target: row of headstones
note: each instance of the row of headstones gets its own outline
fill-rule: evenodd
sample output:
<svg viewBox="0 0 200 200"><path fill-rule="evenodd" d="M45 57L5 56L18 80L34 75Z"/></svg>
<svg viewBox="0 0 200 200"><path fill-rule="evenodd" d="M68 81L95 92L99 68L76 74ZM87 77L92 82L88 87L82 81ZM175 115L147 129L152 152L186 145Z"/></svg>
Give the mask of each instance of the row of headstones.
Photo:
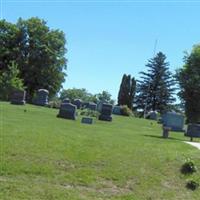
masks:
<svg viewBox="0 0 200 200"><path fill-rule="evenodd" d="M76 120L76 118L77 106L71 103L65 103L65 102L61 104L59 112L57 116L58 117L67 119ZM107 121L112 121L112 112L113 108L112 104L103 103L101 109L100 114L98 119L100 120Z"/></svg>
<svg viewBox="0 0 200 200"><path fill-rule="evenodd" d="M200 137L200 124L188 124L187 128L188 129L184 130L185 119L184 116L178 113L172 112L168 112L164 114L163 114L160 121L163 125L163 127L167 127L168 128L172 131L178 131L185 132L185 136L191 137L191 141L193 137ZM156 120L158 119L158 113L154 111L152 111L147 115L149 119Z"/></svg>
<svg viewBox="0 0 200 200"><path fill-rule="evenodd" d="M34 104L37 105L45 106L48 105L48 99L49 91L45 89L39 89L38 91L37 89L36 95L33 101ZM20 90L14 90L11 95L10 102L11 100L11 104L22 105L24 105L26 102L26 91Z"/></svg>

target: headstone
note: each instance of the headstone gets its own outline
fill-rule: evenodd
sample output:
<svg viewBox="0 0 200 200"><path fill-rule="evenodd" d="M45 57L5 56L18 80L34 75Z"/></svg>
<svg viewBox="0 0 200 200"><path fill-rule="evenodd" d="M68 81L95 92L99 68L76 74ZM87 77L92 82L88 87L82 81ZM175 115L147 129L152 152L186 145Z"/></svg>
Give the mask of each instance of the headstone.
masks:
<svg viewBox="0 0 200 200"><path fill-rule="evenodd" d="M88 109L95 111L97 107L97 104L93 103L94 102L89 102L88 107Z"/></svg>
<svg viewBox="0 0 200 200"><path fill-rule="evenodd" d="M119 106L114 106L113 108L113 112L112 113L116 115L121 115L121 107Z"/></svg>
<svg viewBox="0 0 200 200"><path fill-rule="evenodd" d="M24 105L25 104L26 92L22 90L14 90L11 95L11 104L22 105Z"/></svg>
<svg viewBox="0 0 200 200"><path fill-rule="evenodd" d="M103 101L99 101L97 104L97 111L100 112L101 112L103 104L107 104L107 102Z"/></svg>
<svg viewBox="0 0 200 200"><path fill-rule="evenodd" d="M80 109L82 106L82 100L80 99L75 99L73 102L73 104L77 106L77 109Z"/></svg>
<svg viewBox="0 0 200 200"><path fill-rule="evenodd" d="M157 120L158 118L158 113L155 111L151 111L147 114L146 118L152 120Z"/></svg>
<svg viewBox="0 0 200 200"><path fill-rule="evenodd" d="M87 117L83 117L81 121L81 123L89 124L93 124L93 118Z"/></svg>
<svg viewBox="0 0 200 200"><path fill-rule="evenodd" d="M99 116L99 120L108 121L112 121L112 115L111 117L112 112L112 108L113 108L112 104L103 103L101 110L101 114Z"/></svg>
<svg viewBox="0 0 200 200"><path fill-rule="evenodd" d="M70 103L62 103L60 107L59 114L56 116L62 118L75 120L76 118L76 111L77 107L74 105Z"/></svg>
<svg viewBox="0 0 200 200"><path fill-rule="evenodd" d="M62 103L70 103L70 99L67 98L63 100Z"/></svg>
<svg viewBox="0 0 200 200"><path fill-rule="evenodd" d="M89 102L83 102L82 104L82 108L87 109L89 104Z"/></svg>
<svg viewBox="0 0 200 200"><path fill-rule="evenodd" d="M48 99L49 91L45 89L39 89L36 94L36 97L34 101L34 104L42 106L44 106L48 105Z"/></svg>
<svg viewBox="0 0 200 200"><path fill-rule="evenodd" d="M200 138L200 124L189 124L187 130L185 134L185 136L191 137L191 141L193 137L195 137Z"/></svg>
<svg viewBox="0 0 200 200"><path fill-rule="evenodd" d="M184 127L184 116L180 114L173 112L168 112L162 115L162 120L163 126L170 127L171 129L171 131L183 131Z"/></svg>

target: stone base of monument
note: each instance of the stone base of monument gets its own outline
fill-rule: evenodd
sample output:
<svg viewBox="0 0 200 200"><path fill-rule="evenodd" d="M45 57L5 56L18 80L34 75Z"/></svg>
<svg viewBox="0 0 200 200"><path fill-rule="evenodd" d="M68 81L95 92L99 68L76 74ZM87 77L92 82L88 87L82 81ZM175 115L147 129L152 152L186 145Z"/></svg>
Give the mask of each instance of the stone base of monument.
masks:
<svg viewBox="0 0 200 200"><path fill-rule="evenodd" d="M81 123L88 124L93 124L93 118L87 117L83 117L81 121Z"/></svg>
<svg viewBox="0 0 200 200"><path fill-rule="evenodd" d="M22 100L23 101L17 101L13 100L12 99L11 104L18 105L25 105L26 101Z"/></svg>
<svg viewBox="0 0 200 200"><path fill-rule="evenodd" d="M193 139L194 138L200 138L200 124L189 124L186 132L185 135L186 136L191 138L191 142Z"/></svg>
<svg viewBox="0 0 200 200"><path fill-rule="evenodd" d="M106 121L112 121L112 116L105 115L101 114L100 116L99 114L99 120Z"/></svg>
<svg viewBox="0 0 200 200"><path fill-rule="evenodd" d="M171 131L171 127L168 127L164 126L163 129L163 138L168 138L169 136L169 131Z"/></svg>

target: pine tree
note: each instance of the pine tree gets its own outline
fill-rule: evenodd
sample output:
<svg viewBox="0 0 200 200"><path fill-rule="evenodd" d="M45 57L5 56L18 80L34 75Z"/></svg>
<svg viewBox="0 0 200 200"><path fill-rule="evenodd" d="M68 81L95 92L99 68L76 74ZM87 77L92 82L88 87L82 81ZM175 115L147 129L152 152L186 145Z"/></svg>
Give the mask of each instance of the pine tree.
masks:
<svg viewBox="0 0 200 200"><path fill-rule="evenodd" d="M127 105L131 110L133 106L134 97L135 95L136 86L136 82L134 78L131 78L131 75L128 75L124 74L122 79L118 95L118 105Z"/></svg>
<svg viewBox="0 0 200 200"><path fill-rule="evenodd" d="M140 74L142 75L139 81L138 80L137 95L136 99L137 109L141 109L145 112L150 111L157 111L161 113L165 112L165 111L169 110L170 106L174 101L173 93L175 89L174 87L173 87L175 83L171 73L168 68L169 64L166 60L166 56L161 52L159 52L155 57L149 60L146 66L148 68L147 72L141 72Z"/></svg>

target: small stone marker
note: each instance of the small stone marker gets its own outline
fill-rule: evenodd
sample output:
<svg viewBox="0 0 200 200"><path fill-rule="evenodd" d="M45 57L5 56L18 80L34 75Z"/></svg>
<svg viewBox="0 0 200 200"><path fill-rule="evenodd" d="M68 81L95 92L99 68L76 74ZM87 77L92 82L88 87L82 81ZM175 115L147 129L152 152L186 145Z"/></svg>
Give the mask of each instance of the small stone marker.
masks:
<svg viewBox="0 0 200 200"><path fill-rule="evenodd" d="M75 120L76 118L76 111L77 107L74 105L70 103L62 103L60 107L59 114L58 113L57 117L68 119Z"/></svg>
<svg viewBox="0 0 200 200"><path fill-rule="evenodd" d="M87 117L83 117L81 121L81 123L89 124L93 124L93 118Z"/></svg>
<svg viewBox="0 0 200 200"><path fill-rule="evenodd" d="M171 130L174 131L183 131L184 127L184 116L180 114L172 112L168 112L162 116L162 120L163 126L170 127L171 127Z"/></svg>
<svg viewBox="0 0 200 200"><path fill-rule="evenodd" d="M49 91L45 89L39 89L36 94L36 97L34 101L34 104L42 106L44 106L48 105L48 99Z"/></svg>
<svg viewBox="0 0 200 200"><path fill-rule="evenodd" d="M101 110L101 114L99 116L99 120L108 121L112 121L112 115L111 117L112 112L112 108L113 108L112 104L103 103Z"/></svg>
<svg viewBox="0 0 200 200"><path fill-rule="evenodd" d="M93 103L94 102L89 102L88 107L87 108L91 110L95 111L97 107L97 104Z"/></svg>
<svg viewBox="0 0 200 200"><path fill-rule="evenodd" d="M80 109L82 106L82 100L80 99L75 99L73 102L73 104L77 106L77 109Z"/></svg>
<svg viewBox="0 0 200 200"><path fill-rule="evenodd" d="M12 92L11 99L11 104L22 105L24 105L25 104L26 92L22 90L15 90Z"/></svg>
<svg viewBox="0 0 200 200"><path fill-rule="evenodd" d="M191 142L193 139L193 137L200 138L200 124L189 124L187 129L187 133L186 131L185 136L187 136L191 138Z"/></svg>
<svg viewBox="0 0 200 200"><path fill-rule="evenodd" d="M112 113L116 115L121 115L121 107L119 106L114 106L113 111Z"/></svg>

